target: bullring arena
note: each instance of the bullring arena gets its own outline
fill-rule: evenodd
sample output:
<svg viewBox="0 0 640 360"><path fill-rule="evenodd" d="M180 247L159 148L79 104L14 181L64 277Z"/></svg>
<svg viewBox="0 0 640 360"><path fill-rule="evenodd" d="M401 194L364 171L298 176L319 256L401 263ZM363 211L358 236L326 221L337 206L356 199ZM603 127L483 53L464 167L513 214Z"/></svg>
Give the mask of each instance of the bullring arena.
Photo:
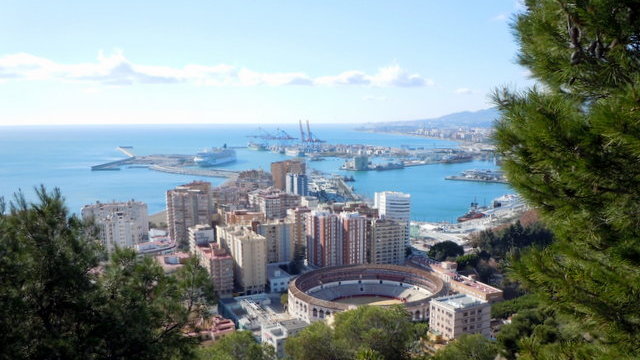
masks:
<svg viewBox="0 0 640 360"><path fill-rule="evenodd" d="M288 312L293 316L308 322L321 320L335 313L351 309L363 304L382 306L387 306L395 304L403 304L411 314L414 321L422 321L428 318L429 301L434 298L445 294L444 284L441 280L427 271L415 268L395 265L379 265L367 264L332 267L319 269L303 274L290 283L288 293Z"/></svg>

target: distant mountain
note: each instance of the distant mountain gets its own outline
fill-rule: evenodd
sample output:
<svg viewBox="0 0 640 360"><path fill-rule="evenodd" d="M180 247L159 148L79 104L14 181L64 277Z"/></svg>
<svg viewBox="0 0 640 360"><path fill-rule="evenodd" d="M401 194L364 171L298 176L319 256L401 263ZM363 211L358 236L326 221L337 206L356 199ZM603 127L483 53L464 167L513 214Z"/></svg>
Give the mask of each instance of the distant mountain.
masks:
<svg viewBox="0 0 640 360"><path fill-rule="evenodd" d="M468 127L492 127L494 122L499 116L499 111L495 108L491 108L473 112L469 111L458 112L435 118L414 120L374 123L369 123L363 124L362 128L366 129L387 130L397 130L423 127L436 127L441 128L467 126Z"/></svg>

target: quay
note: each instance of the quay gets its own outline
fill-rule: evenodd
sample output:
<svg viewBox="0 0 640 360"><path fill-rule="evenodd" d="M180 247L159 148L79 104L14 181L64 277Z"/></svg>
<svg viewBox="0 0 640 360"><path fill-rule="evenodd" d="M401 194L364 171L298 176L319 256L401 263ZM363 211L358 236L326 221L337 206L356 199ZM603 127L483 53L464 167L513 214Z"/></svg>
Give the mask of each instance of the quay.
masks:
<svg viewBox="0 0 640 360"><path fill-rule="evenodd" d="M190 175L208 177L218 177L234 179L238 177L239 173L238 171L227 170L219 169L209 169L189 168L176 166L158 165L153 165L148 168L151 170L168 173L186 175Z"/></svg>
<svg viewBox="0 0 640 360"><path fill-rule="evenodd" d="M448 176L444 178L447 180L463 181L474 182L495 183L508 184L508 181L505 179L497 179L475 178L471 178L463 176Z"/></svg>

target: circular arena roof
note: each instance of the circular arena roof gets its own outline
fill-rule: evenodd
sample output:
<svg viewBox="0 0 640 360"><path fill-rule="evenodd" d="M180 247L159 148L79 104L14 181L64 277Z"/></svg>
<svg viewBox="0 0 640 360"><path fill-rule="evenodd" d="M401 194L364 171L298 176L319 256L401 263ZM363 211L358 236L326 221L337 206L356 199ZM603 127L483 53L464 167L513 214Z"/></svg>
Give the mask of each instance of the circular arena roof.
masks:
<svg viewBox="0 0 640 360"><path fill-rule="evenodd" d="M391 265L361 264L323 268L303 274L290 283L289 288L290 294L306 303L340 311L347 310L354 306L337 300L344 297L359 296L354 289L362 291L364 286L367 296L374 296L402 298L404 305L408 308L425 305L434 297L440 294L444 287L442 280L425 270L405 266ZM418 291L412 290L415 286Z"/></svg>

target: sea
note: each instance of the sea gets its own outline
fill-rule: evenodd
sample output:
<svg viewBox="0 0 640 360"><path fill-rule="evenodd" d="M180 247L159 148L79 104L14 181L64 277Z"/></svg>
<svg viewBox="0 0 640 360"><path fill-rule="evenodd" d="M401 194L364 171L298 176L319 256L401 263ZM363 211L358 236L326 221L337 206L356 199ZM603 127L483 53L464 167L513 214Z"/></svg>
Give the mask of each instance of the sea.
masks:
<svg viewBox="0 0 640 360"><path fill-rule="evenodd" d="M90 166L125 158L115 147L132 146L136 155L165 154L193 154L207 147L232 146L244 146L263 130L274 133L277 129L275 125L217 125L105 125L83 126L28 126L0 127L0 195L7 202L12 201L16 192L21 191L30 202L36 198L34 188L43 185L48 189L60 188L70 212L78 214L83 205L99 202L136 200L147 203L150 214L165 210L165 192L179 185L196 180L208 181L215 185L223 183L226 179L162 173L143 168L123 168L119 171L91 171ZM412 219L416 221L455 222L457 217L467 212L471 202L476 201L481 205L488 204L496 197L514 192L508 185L502 184L450 181L443 178L470 169L498 169L493 161L476 161L465 163L424 165L395 170L360 172L339 170L345 159L327 158L323 161L309 161L306 166L326 173L353 176L355 191L371 200L377 191L399 191L412 194ZM429 148L458 147L456 142L421 137L356 131L354 125L332 125L324 124L311 127L315 136L332 144L364 144L400 147L404 146ZM234 170L259 169L269 171L271 162L289 159L286 155L263 151L256 151L242 148L237 150L237 162L221 167ZM284 125L279 128L294 136L299 136L298 126Z"/></svg>

